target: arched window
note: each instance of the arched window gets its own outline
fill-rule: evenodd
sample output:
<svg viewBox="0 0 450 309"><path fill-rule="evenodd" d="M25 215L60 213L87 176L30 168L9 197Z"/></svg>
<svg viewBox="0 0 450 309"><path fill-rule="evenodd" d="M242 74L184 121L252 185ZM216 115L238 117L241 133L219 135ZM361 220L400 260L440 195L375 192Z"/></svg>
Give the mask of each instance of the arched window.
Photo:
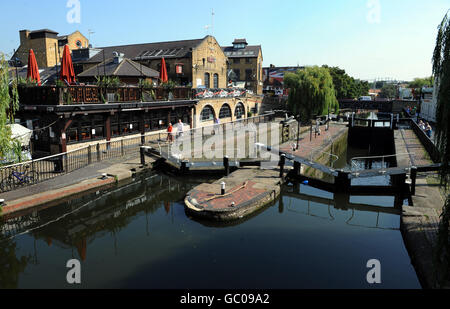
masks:
<svg viewBox="0 0 450 309"><path fill-rule="evenodd" d="M245 114L245 108L243 104L242 103L238 103L236 106L235 111L235 118L238 119L242 119Z"/></svg>
<svg viewBox="0 0 450 309"><path fill-rule="evenodd" d="M205 73L204 80L204 84L206 88L210 88L210 75L209 73Z"/></svg>
<svg viewBox="0 0 450 309"><path fill-rule="evenodd" d="M214 88L217 88L215 89L219 88L219 78L218 74L214 74L213 79Z"/></svg>
<svg viewBox="0 0 450 309"><path fill-rule="evenodd" d="M214 111L212 107L208 105L203 108L203 109L200 116L200 119L203 123L203 121L207 121L214 120Z"/></svg>
<svg viewBox="0 0 450 309"><path fill-rule="evenodd" d="M221 107L219 115L219 119L228 118L232 117L231 116L231 109L229 105L227 104L225 104Z"/></svg>

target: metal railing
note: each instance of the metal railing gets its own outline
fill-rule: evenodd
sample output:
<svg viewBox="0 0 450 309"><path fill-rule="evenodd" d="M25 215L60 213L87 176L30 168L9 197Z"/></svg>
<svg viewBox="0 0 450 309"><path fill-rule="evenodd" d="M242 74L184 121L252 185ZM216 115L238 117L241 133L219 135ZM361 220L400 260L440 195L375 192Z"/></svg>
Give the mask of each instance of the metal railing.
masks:
<svg viewBox="0 0 450 309"><path fill-rule="evenodd" d="M385 164L385 163L389 161L385 159L391 158L395 158L399 157L406 156L409 158L416 156L412 153L402 153L400 154L376 156L355 157L351 159L351 170L352 172L356 170L361 170L361 166L358 165L354 162L359 161L380 161L381 158L381 164L382 170L387 168ZM412 167L412 163L410 160L410 163L408 167ZM363 169L368 169L364 167Z"/></svg>
<svg viewBox="0 0 450 309"><path fill-rule="evenodd" d="M160 144L160 142L167 139L168 133L163 131L149 132L142 135L136 135L110 141L104 141L67 152L25 162L0 167L0 192L6 192L52 179L60 175L66 174L85 167L91 164L111 159L123 157L129 155L139 155L141 145L155 143ZM220 126L231 125L234 129L243 124L267 122L273 120L274 114L263 115L239 120L232 123L225 123ZM190 135L198 130L202 130L202 142L211 135L205 134L211 129L217 129L217 125L212 125L201 128L193 129L183 132L183 134Z"/></svg>
<svg viewBox="0 0 450 309"><path fill-rule="evenodd" d="M114 158L117 158L132 154L139 154L139 147L143 141L149 141L154 140L161 136L159 132L149 132L144 135L132 136L113 141L104 141L67 152L25 162L0 167L0 192L5 192L14 190L18 188L31 185L55 178L60 175L66 174L82 168L94 163Z"/></svg>
<svg viewBox="0 0 450 309"><path fill-rule="evenodd" d="M259 135L257 133L259 129L256 125L258 124L271 122L276 114L270 113L264 115L238 120L221 124L215 124L183 131L181 137L176 130L172 133L174 142L181 146L190 146L191 152L187 154L183 152L174 152L174 148L172 144L167 142L169 133L162 133L162 135L155 144L153 148L159 152L164 158L174 163L182 160L197 161L195 162L205 161L213 162L218 159L209 160L198 155L199 150L203 152L203 147L196 149L199 145L203 146L204 142L215 135L223 136L222 142L219 146L215 146L210 149L216 153L220 153L220 159L224 156L229 156L231 159L237 157L243 159L253 150L249 145L259 142ZM250 125L255 123L254 139L250 140L250 134L235 134L241 130L244 130L246 125ZM242 144L246 146L245 151L245 155L241 153L239 148L235 148L236 144ZM269 129L266 134L271 134ZM233 135L229 135L231 131ZM233 154L229 153L233 150ZM276 134L281 133L277 131Z"/></svg>

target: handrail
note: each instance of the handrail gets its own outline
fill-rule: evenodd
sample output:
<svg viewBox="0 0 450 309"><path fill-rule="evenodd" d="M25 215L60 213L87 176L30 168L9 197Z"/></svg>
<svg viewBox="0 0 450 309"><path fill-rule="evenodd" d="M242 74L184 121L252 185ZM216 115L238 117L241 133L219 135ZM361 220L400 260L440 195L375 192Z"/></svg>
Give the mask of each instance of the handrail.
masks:
<svg viewBox="0 0 450 309"><path fill-rule="evenodd" d="M384 164L385 160L383 159L387 158L401 156L413 156L414 158L415 154L413 153L402 153L398 154L389 155L375 156L357 157L355 157L351 159L352 169L353 171L353 167L359 167L354 164L357 160L376 159L381 158L382 160L382 169L384 169ZM412 165L410 161L410 166L412 166Z"/></svg>

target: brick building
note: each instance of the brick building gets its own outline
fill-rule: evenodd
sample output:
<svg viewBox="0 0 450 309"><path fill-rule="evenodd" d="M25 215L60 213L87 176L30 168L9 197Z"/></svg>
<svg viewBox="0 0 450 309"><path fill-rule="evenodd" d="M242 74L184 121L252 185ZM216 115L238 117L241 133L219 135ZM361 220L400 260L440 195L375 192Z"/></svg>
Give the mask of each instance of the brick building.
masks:
<svg viewBox="0 0 450 309"><path fill-rule="evenodd" d="M58 64L59 64L62 57L64 45L68 45L71 51L82 48L86 48L90 45L88 39L78 31L68 35L58 36L58 33L52 30L46 29L32 31L28 30L23 30L19 31L20 39L20 45L13 55L14 63L18 66L22 66L27 65L29 50L33 48L39 68L44 68L53 67Z"/></svg>
<svg viewBox="0 0 450 309"><path fill-rule="evenodd" d="M262 49L260 45L250 46L245 39L235 39L232 46L221 47L228 59L228 69L230 69L234 72L235 78L235 84L243 84L245 88L251 90L256 94L262 94L263 87L262 78L262 66L263 60Z"/></svg>
<svg viewBox="0 0 450 309"><path fill-rule="evenodd" d="M101 47L93 49L77 51L76 56L74 53L74 67L76 72L82 72L95 66L107 59L112 57L113 53L121 53L127 58L159 72L162 57L166 62L166 66L169 79L174 81L180 85L187 86L194 88L202 87L211 88L226 88L227 84L227 58L215 38L211 36L207 36L201 39L139 44L117 46Z"/></svg>

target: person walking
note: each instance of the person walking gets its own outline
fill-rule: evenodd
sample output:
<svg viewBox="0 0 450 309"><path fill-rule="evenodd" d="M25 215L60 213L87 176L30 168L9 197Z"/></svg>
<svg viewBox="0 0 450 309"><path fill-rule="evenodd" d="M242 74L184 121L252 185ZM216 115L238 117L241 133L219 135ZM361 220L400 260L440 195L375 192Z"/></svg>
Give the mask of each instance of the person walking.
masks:
<svg viewBox="0 0 450 309"><path fill-rule="evenodd" d="M179 138L183 136L183 127L184 127L183 123L181 119L179 119L177 126L177 138Z"/></svg>
<svg viewBox="0 0 450 309"><path fill-rule="evenodd" d="M173 141L173 135L172 130L173 132L173 127L171 123L170 122L167 130L168 133L167 138L167 142L168 140L171 144Z"/></svg>
<svg viewBox="0 0 450 309"><path fill-rule="evenodd" d="M214 134L219 133L220 123L219 119L217 118L215 118L214 121Z"/></svg>

